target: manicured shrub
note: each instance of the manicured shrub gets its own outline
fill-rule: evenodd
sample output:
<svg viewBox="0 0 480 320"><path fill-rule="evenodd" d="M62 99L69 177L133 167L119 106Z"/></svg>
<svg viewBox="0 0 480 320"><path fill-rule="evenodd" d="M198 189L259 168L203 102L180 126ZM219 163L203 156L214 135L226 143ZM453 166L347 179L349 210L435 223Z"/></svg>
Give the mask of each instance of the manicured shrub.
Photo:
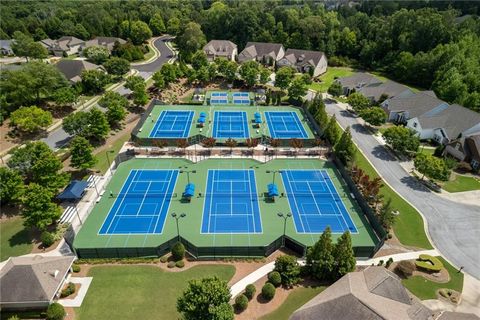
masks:
<svg viewBox="0 0 480 320"><path fill-rule="evenodd" d="M288 255L284 255L279 257L275 261L275 266L274 271L278 271L281 276L282 284L288 287L290 287L296 284L300 281L300 266L297 261L296 257Z"/></svg>
<svg viewBox="0 0 480 320"><path fill-rule="evenodd" d="M20 318L16 315L12 315L14 316L10 316L7 320L20 320Z"/></svg>
<svg viewBox="0 0 480 320"><path fill-rule="evenodd" d="M280 273L276 271L273 271L268 274L268 281L274 285L275 287L279 287L281 285L282 281Z"/></svg>
<svg viewBox="0 0 480 320"><path fill-rule="evenodd" d="M276 289L274 285L269 282L267 282L262 288L262 296L265 300L270 301L275 295L275 293Z"/></svg>
<svg viewBox="0 0 480 320"><path fill-rule="evenodd" d="M253 299L254 296L256 292L256 289L254 285L252 284L248 284L245 289L245 295L249 300Z"/></svg>
<svg viewBox="0 0 480 320"><path fill-rule="evenodd" d="M244 311L247 308L249 300L244 294L240 294L242 295L237 296L235 300L235 309L240 312Z"/></svg>
<svg viewBox="0 0 480 320"><path fill-rule="evenodd" d="M70 282L65 289L62 290L61 295L62 298L65 297L69 296L74 293L75 293L75 286L74 284Z"/></svg>
<svg viewBox="0 0 480 320"><path fill-rule="evenodd" d="M422 253L416 261L415 260L415 265L419 268L423 269L430 272L438 272L442 270L443 269L443 265L441 261L437 258L429 255L423 254Z"/></svg>
<svg viewBox="0 0 480 320"><path fill-rule="evenodd" d="M72 267L72 271L75 273L77 273L81 271L81 267L79 265L75 264L73 264Z"/></svg>
<svg viewBox="0 0 480 320"><path fill-rule="evenodd" d="M182 268L186 265L185 264L183 260L180 260L175 263L176 267L181 268Z"/></svg>
<svg viewBox="0 0 480 320"><path fill-rule="evenodd" d="M54 235L51 233L47 231L43 231L41 235L41 240L44 247L50 247L55 242Z"/></svg>
<svg viewBox="0 0 480 320"><path fill-rule="evenodd" d="M377 263L378 266L382 266L384 262L383 260L379 260L378 265Z"/></svg>
<svg viewBox="0 0 480 320"><path fill-rule="evenodd" d="M46 314L46 319L49 320L63 320L66 315L66 313L63 306L61 304L57 303L52 303L48 308Z"/></svg>
<svg viewBox="0 0 480 320"><path fill-rule="evenodd" d="M396 267L396 270L403 274L403 275L407 277L412 275L414 270L416 269L415 265L412 261L406 260L399 262Z"/></svg>
<svg viewBox="0 0 480 320"><path fill-rule="evenodd" d="M168 261L168 257L167 256L164 256L160 257L160 262L162 263L166 263Z"/></svg>
<svg viewBox="0 0 480 320"><path fill-rule="evenodd" d="M175 261L178 261L183 259L185 255L185 249L184 245L180 242L178 242L173 245L171 250L172 256Z"/></svg>
<svg viewBox="0 0 480 320"><path fill-rule="evenodd" d="M170 268L174 268L176 266L176 262L174 261L170 261L169 263L168 261L167 267Z"/></svg>
<svg viewBox="0 0 480 320"><path fill-rule="evenodd" d="M389 267L393 262L393 258L390 257L387 261L385 267L388 268L389 268Z"/></svg>

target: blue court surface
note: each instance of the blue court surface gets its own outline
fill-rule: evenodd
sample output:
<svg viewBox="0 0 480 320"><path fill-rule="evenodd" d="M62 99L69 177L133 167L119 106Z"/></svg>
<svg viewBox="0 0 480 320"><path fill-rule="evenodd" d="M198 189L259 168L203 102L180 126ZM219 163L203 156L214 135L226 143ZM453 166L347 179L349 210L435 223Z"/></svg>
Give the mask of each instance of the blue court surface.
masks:
<svg viewBox="0 0 480 320"><path fill-rule="evenodd" d="M210 104L227 104L228 102L228 93L226 92L212 92L210 98Z"/></svg>
<svg viewBox="0 0 480 320"><path fill-rule="evenodd" d="M189 132L194 115L194 111L182 111L166 110L162 111L154 127L150 133L149 138L184 138L188 137Z"/></svg>
<svg viewBox="0 0 480 320"><path fill-rule="evenodd" d="M207 183L203 212L201 233L261 233L262 230L254 170L208 170Z"/></svg>
<svg viewBox="0 0 480 320"><path fill-rule="evenodd" d="M115 201L99 231L99 235L140 234L158 234L162 233L163 228L175 186L178 174L178 170L132 170L129 175ZM109 196L106 192L104 196Z"/></svg>
<svg viewBox="0 0 480 320"><path fill-rule="evenodd" d="M295 138L308 138L308 135L299 118L296 112L290 111L268 111L270 112L265 112L267 124L272 138L288 139Z"/></svg>
<svg viewBox="0 0 480 320"><path fill-rule="evenodd" d="M334 233L342 233L348 230L352 233L357 233L357 230L328 173L324 170L285 170L281 173L295 225L297 233L322 233L328 225Z"/></svg>
<svg viewBox="0 0 480 320"><path fill-rule="evenodd" d="M246 112L242 111L214 111L213 136L215 138L249 138L249 133L247 117Z"/></svg>
<svg viewBox="0 0 480 320"><path fill-rule="evenodd" d="M250 96L248 92L234 92L233 94L232 92L233 103L236 104L250 104Z"/></svg>

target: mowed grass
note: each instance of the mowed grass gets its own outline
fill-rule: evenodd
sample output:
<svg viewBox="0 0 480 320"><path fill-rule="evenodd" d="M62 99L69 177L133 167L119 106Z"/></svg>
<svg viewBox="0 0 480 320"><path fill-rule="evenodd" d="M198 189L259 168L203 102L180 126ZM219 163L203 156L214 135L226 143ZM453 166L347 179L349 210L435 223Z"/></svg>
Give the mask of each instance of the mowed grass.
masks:
<svg viewBox="0 0 480 320"><path fill-rule="evenodd" d="M328 67L327 72L318 78L322 81L320 82L313 82L310 86L309 84L308 88L319 92L327 92L328 89L335 79L341 77L345 77L353 74L353 70L351 68L341 67Z"/></svg>
<svg viewBox="0 0 480 320"><path fill-rule="evenodd" d="M0 223L0 261L3 261L7 259L12 256L18 256L30 253L33 247L31 240L31 234L28 229L23 226L23 219L20 217L15 217L4 221Z"/></svg>
<svg viewBox="0 0 480 320"><path fill-rule="evenodd" d="M75 310L78 319L82 320L99 319L122 319L126 320L153 319L163 320L168 319L179 319L180 315L176 312L176 301L187 286L189 280L212 276L216 276L226 281L232 278L235 272L235 267L226 265L209 265L197 266L181 272L168 272L154 266L100 266L92 267L88 274L93 280L82 306Z"/></svg>
<svg viewBox="0 0 480 320"><path fill-rule="evenodd" d="M452 174L451 180L446 182L442 183L442 188L447 191L452 193L456 192L460 192L476 190L480 190L480 181L478 178L467 176L460 175L453 173Z"/></svg>
<svg viewBox="0 0 480 320"><path fill-rule="evenodd" d="M446 283L441 283L435 282L428 280L421 276L414 276L407 279L402 280L402 284L411 292L416 296L422 300L433 299L437 299L436 292L438 289L445 288L452 289L458 292L462 292L464 275L451 265L447 261L441 257L436 257L442 262L444 266L447 270L450 276L450 281Z"/></svg>
<svg viewBox="0 0 480 320"><path fill-rule="evenodd" d="M287 298L282 304L281 306L274 311L260 318L260 320L287 320L293 313L295 311L325 289L325 287L321 286L315 287L302 287L294 289L294 291L289 294Z"/></svg>
<svg viewBox="0 0 480 320"><path fill-rule="evenodd" d="M103 174L108 170L109 164L108 160L109 160L111 164L114 159L119 152L124 143L130 139L130 132L126 132L126 133L120 136L110 145L108 149L105 149L95 154L96 159L97 157L97 162L93 169L98 170ZM107 151L108 153L108 159L107 158Z"/></svg>
<svg viewBox="0 0 480 320"><path fill-rule="evenodd" d="M411 246L420 248L431 249L433 248L428 239L424 230L424 224L420 213L401 197L392 189L384 183L383 187L381 188L380 193L384 196L383 200L385 201L391 200L391 205L393 210L397 210L401 213L396 218L393 228L396 236L403 245ZM358 149L355 155L355 164L367 173L371 177L378 177L378 174L370 163Z"/></svg>

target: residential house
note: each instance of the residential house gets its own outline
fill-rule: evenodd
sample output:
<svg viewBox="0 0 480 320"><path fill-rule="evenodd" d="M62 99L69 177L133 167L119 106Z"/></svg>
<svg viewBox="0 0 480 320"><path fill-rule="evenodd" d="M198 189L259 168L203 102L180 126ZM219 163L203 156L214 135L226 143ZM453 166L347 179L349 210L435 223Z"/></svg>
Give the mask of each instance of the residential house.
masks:
<svg viewBox="0 0 480 320"><path fill-rule="evenodd" d="M438 99L433 91L424 91L413 94L399 95L392 98L390 98L382 102L381 106L388 115L388 121L399 123L405 123L410 119L417 117L427 112L440 112L448 107L448 103Z"/></svg>
<svg viewBox="0 0 480 320"><path fill-rule="evenodd" d="M0 310L14 310L37 309L45 308L57 298L61 290L70 271L72 265L76 257L72 256L48 256L34 255L36 256L13 257L9 258L0 270Z"/></svg>
<svg viewBox="0 0 480 320"><path fill-rule="evenodd" d="M274 43L248 42L245 47L238 56L238 61L241 63L253 60L264 64L275 65L276 62L283 58L285 52L284 48L282 44Z"/></svg>
<svg viewBox="0 0 480 320"><path fill-rule="evenodd" d="M13 40L0 40L0 54L4 56L10 56L14 55L14 53L11 47L12 41Z"/></svg>
<svg viewBox="0 0 480 320"><path fill-rule="evenodd" d="M480 170L480 131L478 133L466 136L462 135L459 139L454 140L446 145L446 147L444 151L444 155L448 155L453 157L460 161L466 162L470 164L473 170L477 171Z"/></svg>
<svg viewBox="0 0 480 320"><path fill-rule="evenodd" d="M203 48L203 50L207 56L208 61L212 61L219 57L222 57L232 61L235 61L237 54L238 54L237 45L230 41L226 40L212 40L206 44Z"/></svg>
<svg viewBox="0 0 480 320"><path fill-rule="evenodd" d="M380 84L383 82L376 77L370 74L363 72L357 72L351 76L339 78L335 81L341 84L344 95L348 96L349 94L359 90L364 87L376 84Z"/></svg>
<svg viewBox="0 0 480 320"><path fill-rule="evenodd" d="M278 62L278 66L290 66L294 68L299 72L303 73L308 72L314 77L316 77L326 72L327 68L327 60L326 55L322 52L318 51L314 51L295 49L288 49L283 57Z"/></svg>
<svg viewBox="0 0 480 320"><path fill-rule="evenodd" d="M446 144L460 137L462 133L467 134L475 132L480 132L480 114L457 104L453 104L444 108L435 108L422 114L413 116L411 114L406 126L416 131L421 140L431 139L441 144Z"/></svg>
<svg viewBox="0 0 480 320"><path fill-rule="evenodd" d="M327 288L293 313L289 320L315 320L319 319L326 320L361 319L384 320L445 320L449 319L468 320L480 319L472 314L433 311L425 306L405 289L400 280L394 273L381 266L370 266L362 271L349 273Z"/></svg>
<svg viewBox="0 0 480 320"><path fill-rule="evenodd" d="M126 41L120 38L116 37L97 37L93 39L85 42L85 44L84 48L87 48L93 46L102 46L107 48L110 52L112 51L115 44L117 42L121 44L125 44L127 42Z"/></svg>
<svg viewBox="0 0 480 320"><path fill-rule="evenodd" d="M104 67L89 62L84 60L68 60L64 59L55 64L57 68L66 78L68 80L73 84L77 83L81 81L81 75L84 70L98 70L105 71Z"/></svg>
<svg viewBox="0 0 480 320"><path fill-rule="evenodd" d="M387 98L392 98L400 95L405 96L413 95L414 93L411 89L406 86L401 84L394 81L389 80L383 83L375 83L362 87L356 90L366 97L372 102L383 102Z"/></svg>
<svg viewBox="0 0 480 320"><path fill-rule="evenodd" d="M46 39L39 41L41 45L45 47L48 51L50 53L57 57L67 56L79 53L82 49L85 44L85 41L72 36L64 36L56 40Z"/></svg>

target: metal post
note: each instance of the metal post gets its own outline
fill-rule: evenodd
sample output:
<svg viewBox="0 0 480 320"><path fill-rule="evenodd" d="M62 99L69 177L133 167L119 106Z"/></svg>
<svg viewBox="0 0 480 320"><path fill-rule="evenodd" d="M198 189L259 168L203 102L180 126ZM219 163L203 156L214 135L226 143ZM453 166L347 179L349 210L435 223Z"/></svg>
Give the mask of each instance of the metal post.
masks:
<svg viewBox="0 0 480 320"><path fill-rule="evenodd" d="M180 241L179 224L179 219L182 218L183 218L187 215L184 213L180 214L180 216L179 217L176 213L172 213L171 215L174 219L175 217L176 222L177 234L177 240Z"/></svg>
<svg viewBox="0 0 480 320"><path fill-rule="evenodd" d="M286 215L282 213L278 213L277 215L282 218L284 219L283 237L282 238L282 247L285 247L285 243L286 229L286 225L287 219L291 217L292 215L291 213L287 213Z"/></svg>
<svg viewBox="0 0 480 320"><path fill-rule="evenodd" d="M107 154L115 152L112 150L107 150L106 153L107 160L108 164L108 168L107 171L111 169L111 163L109 157L109 155Z"/></svg>
<svg viewBox="0 0 480 320"><path fill-rule="evenodd" d="M100 196L98 189L96 184L94 176L95 178L96 176L97 175L92 175L93 178L93 182L95 190L97 194L97 196Z"/></svg>

